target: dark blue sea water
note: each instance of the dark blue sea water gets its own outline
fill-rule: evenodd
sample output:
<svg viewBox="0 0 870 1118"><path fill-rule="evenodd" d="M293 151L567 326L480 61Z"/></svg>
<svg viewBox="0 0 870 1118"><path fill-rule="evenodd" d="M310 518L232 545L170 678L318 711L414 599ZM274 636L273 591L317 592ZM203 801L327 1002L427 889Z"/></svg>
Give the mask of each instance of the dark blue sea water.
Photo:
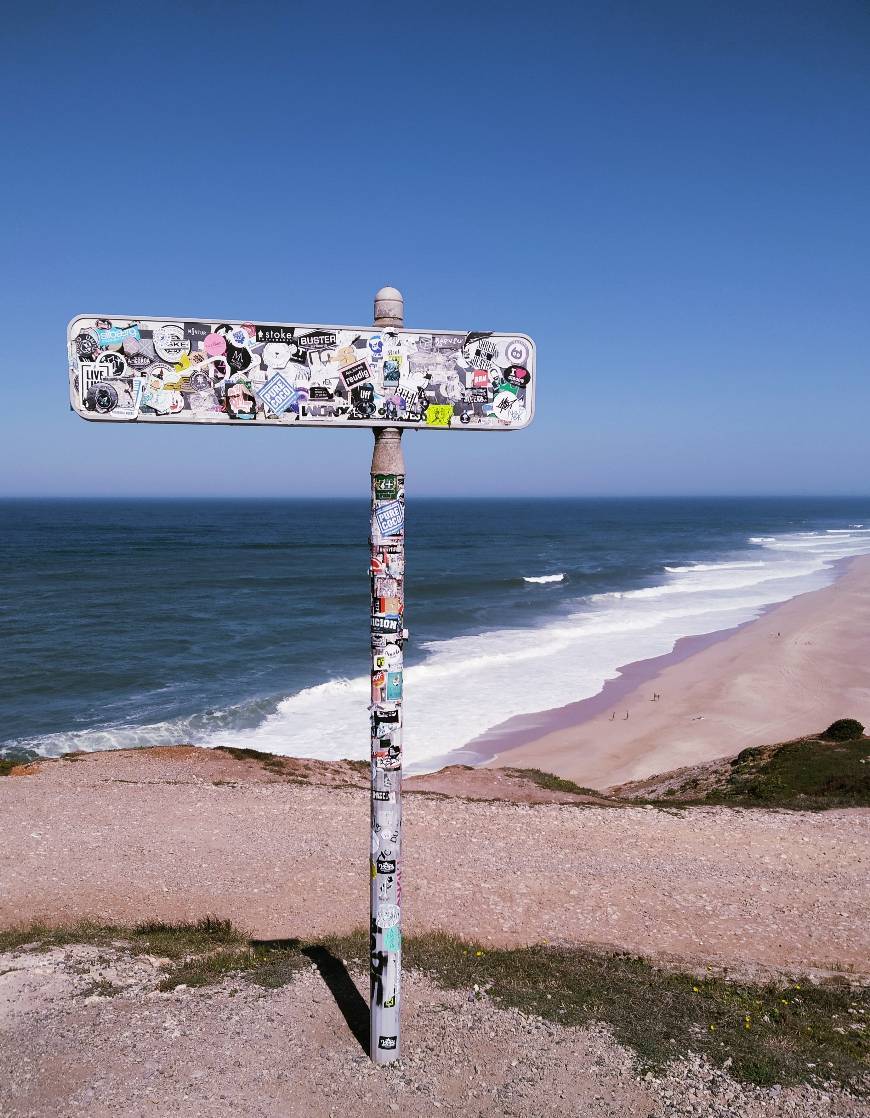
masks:
<svg viewBox="0 0 870 1118"><path fill-rule="evenodd" d="M2 649L0 747L16 744L46 752L191 741L203 744L236 744L321 757L367 755L368 649L367 506L360 502L235 500L161 501L0 501L0 645ZM830 581L835 559L870 551L870 499L433 501L409 498L407 512L407 747L411 762L442 754L512 715L556 706L595 693L620 664L669 651L679 637L738 625L768 605Z"/></svg>

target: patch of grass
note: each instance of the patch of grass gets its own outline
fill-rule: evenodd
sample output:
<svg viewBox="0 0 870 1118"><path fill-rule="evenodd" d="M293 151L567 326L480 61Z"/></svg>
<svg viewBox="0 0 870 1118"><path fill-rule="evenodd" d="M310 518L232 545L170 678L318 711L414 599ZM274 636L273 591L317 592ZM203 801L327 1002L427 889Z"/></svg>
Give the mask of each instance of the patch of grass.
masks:
<svg viewBox="0 0 870 1118"><path fill-rule="evenodd" d="M216 750L228 754L238 760L247 760L259 763L266 771L276 775L283 776L286 770L285 759L267 752L250 748L219 746ZM298 783L306 782L297 776L293 780Z"/></svg>
<svg viewBox="0 0 870 1118"><path fill-rule="evenodd" d="M96 995L102 997L113 997L123 992L123 987L118 986L107 979L99 979L80 993L86 997Z"/></svg>
<svg viewBox="0 0 870 1118"><path fill-rule="evenodd" d="M726 784L705 796L705 802L745 806L783 807L810 810L838 807L870 806L870 738L863 737L856 740L833 742L810 738L784 744L772 750L766 747L744 750L733 760Z"/></svg>
<svg viewBox="0 0 870 1118"><path fill-rule="evenodd" d="M505 768L503 771L514 777L528 780L544 789L561 792L602 798L603 794L598 790L578 785L572 781L535 768Z"/></svg>
<svg viewBox="0 0 870 1118"><path fill-rule="evenodd" d="M229 974L236 974L244 970L249 964L251 952L245 945L236 948L222 949L199 955L192 955L180 960L171 967L158 985L160 991L170 991L181 985L189 987L201 987L221 983Z"/></svg>
<svg viewBox="0 0 870 1118"><path fill-rule="evenodd" d="M0 776L8 776L14 768L20 765L25 765L41 758L35 751L20 747L6 747L0 754Z"/></svg>
<svg viewBox="0 0 870 1118"><path fill-rule="evenodd" d="M404 965L428 973L441 987L487 993L498 1003L565 1026L607 1024L619 1041L635 1051L643 1065L656 1068L689 1051L706 1055L714 1065L727 1066L735 1078L760 1085L833 1082L859 1093L867 1089L870 1054L866 1025L870 1012L870 991L840 978L816 985L802 978L786 983L752 984L661 969L638 957L588 949L547 946L495 950L439 932L408 938L403 943ZM166 992L179 986L200 987L220 983L231 974L269 990L285 985L311 963L343 972L342 961L364 972L368 969L369 935L365 930L308 943L296 940L264 942L247 940L227 921L211 918L192 924L153 923L127 929L97 924L80 924L59 930L38 926L0 935L0 949L37 941L50 945L76 942L123 943L132 951L150 950L173 960L158 987Z"/></svg>
<svg viewBox="0 0 870 1118"><path fill-rule="evenodd" d="M191 955L202 954L228 947L241 948L247 941L230 920L209 916L193 923L178 923L152 922L139 924L128 934L135 949L175 960Z"/></svg>
<svg viewBox="0 0 870 1118"><path fill-rule="evenodd" d="M798 1083L810 1080L831 1080L852 1087L870 1070L870 1045L862 1028L870 1011L870 991L853 988L843 980L816 986L800 980L790 985L735 983L719 977L699 978L658 969L636 956L543 946L497 951L442 934L431 934L409 939L404 946L405 965L429 972L443 987L473 989L476 984L501 1003L561 1024L574 1026L602 1022L648 1066L660 1066L687 1050L702 1053L721 1067L729 1057L734 1077L761 1085ZM360 946L358 940L333 946L346 957Z"/></svg>
<svg viewBox="0 0 870 1118"><path fill-rule="evenodd" d="M363 775L368 775L371 770L371 762L363 760L356 760L344 758L343 763Z"/></svg>
<svg viewBox="0 0 870 1118"><path fill-rule="evenodd" d="M0 931L0 951L14 950L28 944L35 944L34 950L45 951L57 947L73 944L105 944L118 934L118 930L115 926L102 924L92 921L81 921L67 925L53 926L41 920L19 927Z"/></svg>
<svg viewBox="0 0 870 1118"><path fill-rule="evenodd" d="M32 942L41 950L73 944L108 946L121 941L137 952L146 952L172 959L178 959L193 953L202 953L228 944L245 945L245 939L229 920L209 916L192 923L146 922L130 928L88 920L62 925L50 925L42 920L8 930L0 930L0 951L13 950Z"/></svg>

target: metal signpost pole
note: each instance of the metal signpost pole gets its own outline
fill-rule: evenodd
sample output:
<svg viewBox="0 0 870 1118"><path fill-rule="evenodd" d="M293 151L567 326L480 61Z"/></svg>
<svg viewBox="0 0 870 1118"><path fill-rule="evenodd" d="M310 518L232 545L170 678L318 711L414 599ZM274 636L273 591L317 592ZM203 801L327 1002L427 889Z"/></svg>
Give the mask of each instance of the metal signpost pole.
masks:
<svg viewBox="0 0 870 1118"><path fill-rule="evenodd" d="M371 1059L378 1064L392 1063L400 1056L401 900L401 783L403 756L404 541L405 507L402 429L491 432L523 429L534 418L535 344L526 334L435 330L404 330L403 296L393 288L382 288L375 297L374 327L233 320L77 315L67 327L70 406L81 417L95 422L252 427L374 428L375 443L371 469L371 864Z"/></svg>
<svg viewBox="0 0 870 1118"><path fill-rule="evenodd" d="M370 981L370 1057L377 1064L391 1063L400 1057L401 909L401 811L404 608L404 461L399 427L375 427L371 471L372 498L371 503L371 764ZM393 288L382 288L375 297L374 325L383 328L401 328L404 320L402 295Z"/></svg>

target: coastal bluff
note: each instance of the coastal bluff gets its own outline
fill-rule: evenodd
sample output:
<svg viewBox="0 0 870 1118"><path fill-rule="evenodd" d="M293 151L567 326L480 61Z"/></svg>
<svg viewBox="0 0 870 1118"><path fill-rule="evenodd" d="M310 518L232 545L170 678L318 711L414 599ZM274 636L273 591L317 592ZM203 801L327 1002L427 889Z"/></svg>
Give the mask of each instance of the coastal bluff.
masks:
<svg viewBox="0 0 870 1118"><path fill-rule="evenodd" d="M521 770L452 768L406 780L407 867L403 884L409 935L436 929L506 947L533 943L596 944L642 955L732 966L865 970L870 956L867 867L870 856L870 808L802 812L725 806L628 803ZM0 898L0 927L41 919L54 924L85 919L128 925L145 920L194 921L208 914L230 920L247 934L265 939L304 938L356 929L366 922L365 855L368 846L367 765L359 762L315 762L236 750L207 750L185 746L78 754L19 767L0 781L5 851Z"/></svg>

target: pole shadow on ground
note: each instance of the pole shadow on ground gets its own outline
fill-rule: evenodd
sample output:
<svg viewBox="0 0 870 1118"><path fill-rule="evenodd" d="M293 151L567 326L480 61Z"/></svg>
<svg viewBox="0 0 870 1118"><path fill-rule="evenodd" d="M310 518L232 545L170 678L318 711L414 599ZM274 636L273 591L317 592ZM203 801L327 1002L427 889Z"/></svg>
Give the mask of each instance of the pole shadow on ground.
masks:
<svg viewBox="0 0 870 1118"><path fill-rule="evenodd" d="M317 968L326 985L332 994L351 1032L366 1053L368 1053L370 1012L369 1007L359 992L344 963L323 946L311 945L302 948L302 953L308 957Z"/></svg>
<svg viewBox="0 0 870 1118"><path fill-rule="evenodd" d="M333 997L346 1022L349 1030L367 1055L369 1050L370 1009L354 983L344 963L325 946L314 944L306 944L296 938L277 940L250 940L251 946L294 952L307 957L313 963Z"/></svg>

